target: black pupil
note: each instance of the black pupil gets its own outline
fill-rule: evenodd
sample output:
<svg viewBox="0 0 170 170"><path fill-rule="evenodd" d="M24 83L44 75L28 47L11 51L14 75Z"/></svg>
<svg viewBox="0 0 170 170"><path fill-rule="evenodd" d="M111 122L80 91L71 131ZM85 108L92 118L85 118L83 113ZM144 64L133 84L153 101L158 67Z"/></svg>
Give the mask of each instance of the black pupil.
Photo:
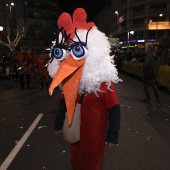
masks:
<svg viewBox="0 0 170 170"><path fill-rule="evenodd" d="M59 51L57 50L55 50L55 54L58 55L59 53Z"/></svg>
<svg viewBox="0 0 170 170"><path fill-rule="evenodd" d="M75 49L77 52L80 51L80 47L78 46L76 46Z"/></svg>

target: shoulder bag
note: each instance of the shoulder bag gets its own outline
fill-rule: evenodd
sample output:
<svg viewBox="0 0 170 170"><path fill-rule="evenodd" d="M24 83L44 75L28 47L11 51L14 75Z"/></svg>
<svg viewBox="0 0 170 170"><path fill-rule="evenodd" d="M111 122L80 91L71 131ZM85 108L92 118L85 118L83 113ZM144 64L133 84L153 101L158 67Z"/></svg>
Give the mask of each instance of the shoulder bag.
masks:
<svg viewBox="0 0 170 170"><path fill-rule="evenodd" d="M84 94L83 94L80 99L78 103L76 104L73 120L71 125L68 124L67 112L66 114L63 127L63 136L65 140L69 143L72 143L70 144L78 142L80 139L80 134L81 118L81 104L84 97Z"/></svg>

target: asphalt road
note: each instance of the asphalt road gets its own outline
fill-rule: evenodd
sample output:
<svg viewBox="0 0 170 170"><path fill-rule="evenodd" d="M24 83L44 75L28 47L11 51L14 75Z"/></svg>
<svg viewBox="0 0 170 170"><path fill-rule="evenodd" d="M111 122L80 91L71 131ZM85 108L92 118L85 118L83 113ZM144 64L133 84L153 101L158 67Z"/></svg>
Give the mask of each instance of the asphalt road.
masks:
<svg viewBox="0 0 170 170"><path fill-rule="evenodd" d="M0 170L71 170L69 150L69 145L64 141L62 137L56 137L53 130L55 116L59 101L60 90L56 89L53 96L49 96L47 89L40 90L32 84L33 90L19 90L19 84L12 80L6 80L4 81L0 81L0 166L1 164ZM154 96L151 104L140 103L144 97L142 85L142 81L120 72L120 76L124 81L115 85L118 97L119 97L121 108L121 125L119 141L119 147L110 149L106 147L101 169L102 170L170 170L170 94L168 89L161 89L160 92L162 104L157 106Z"/></svg>

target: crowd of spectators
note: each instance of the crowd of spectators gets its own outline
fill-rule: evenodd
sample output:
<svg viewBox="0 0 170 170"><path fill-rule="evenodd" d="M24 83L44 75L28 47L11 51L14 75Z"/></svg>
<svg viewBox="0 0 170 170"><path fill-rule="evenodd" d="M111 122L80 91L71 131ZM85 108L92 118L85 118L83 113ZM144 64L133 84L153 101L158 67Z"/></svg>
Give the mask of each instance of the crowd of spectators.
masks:
<svg viewBox="0 0 170 170"><path fill-rule="evenodd" d="M0 80L2 80L11 79L15 77L17 82L17 69L16 65L17 65L16 57L18 52L14 51L15 52L2 53L4 52L0 51ZM121 67L122 61L143 62L146 55L146 53L145 51L140 49L138 50L132 50L130 49L127 53L127 50L117 49L113 48L115 49L111 49L111 51L110 55L114 55L114 59L116 66L119 71L121 70ZM167 48L169 49L159 47L159 48L154 51L156 51L156 55L159 60L160 65L165 65L170 66L170 48Z"/></svg>
<svg viewBox="0 0 170 170"><path fill-rule="evenodd" d="M44 83L48 89L49 84L49 80L48 78L49 76L47 70L46 64L47 64L50 58L50 57L47 51L43 50L42 49L37 51L33 50L28 49L30 48L25 49L27 48L23 49L18 50L20 51L16 51L12 52L10 51L7 53L2 53L4 52L0 51L0 81L9 80L15 80L16 82L20 82L22 77L29 77L27 76L28 74L30 78L35 79L35 74L37 79L36 84L42 88L44 87ZM18 70L23 64L27 70L27 71L21 74L19 74L19 70ZM20 54L23 53L23 60L21 56L21 61L24 62L20 64L19 58L19 54ZM29 75L28 73L29 71ZM41 76L40 74L41 72Z"/></svg>
<svg viewBox="0 0 170 170"><path fill-rule="evenodd" d="M116 49L117 50L113 49L112 50L111 52L110 55L114 55L115 64L116 64L118 70L121 70L121 65L122 61L127 61L138 62L142 62L143 64L144 60L145 56L146 56L146 52L145 51L141 49L135 50L129 49L129 52L126 51L128 50ZM167 48L169 49L159 47L158 49L155 49L156 57L158 58L160 65L165 65L170 66L170 48Z"/></svg>
<svg viewBox="0 0 170 170"><path fill-rule="evenodd" d="M158 59L159 57L160 63L160 65L165 65L170 66L170 48L167 49L163 48L158 48L157 53L156 52Z"/></svg>

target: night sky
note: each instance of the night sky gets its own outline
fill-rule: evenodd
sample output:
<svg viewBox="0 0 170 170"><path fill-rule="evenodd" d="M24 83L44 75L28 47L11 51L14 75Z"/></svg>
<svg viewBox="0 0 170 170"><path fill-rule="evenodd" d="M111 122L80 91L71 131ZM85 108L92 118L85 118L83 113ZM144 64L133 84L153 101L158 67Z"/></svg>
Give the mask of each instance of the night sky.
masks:
<svg viewBox="0 0 170 170"><path fill-rule="evenodd" d="M95 14L101 11L103 7L103 4L104 0L59 0L60 4L60 5L63 9L63 11L68 12L72 15L73 12L76 8L81 7L85 9L87 13L88 16L87 21L93 21L93 16L94 18Z"/></svg>

